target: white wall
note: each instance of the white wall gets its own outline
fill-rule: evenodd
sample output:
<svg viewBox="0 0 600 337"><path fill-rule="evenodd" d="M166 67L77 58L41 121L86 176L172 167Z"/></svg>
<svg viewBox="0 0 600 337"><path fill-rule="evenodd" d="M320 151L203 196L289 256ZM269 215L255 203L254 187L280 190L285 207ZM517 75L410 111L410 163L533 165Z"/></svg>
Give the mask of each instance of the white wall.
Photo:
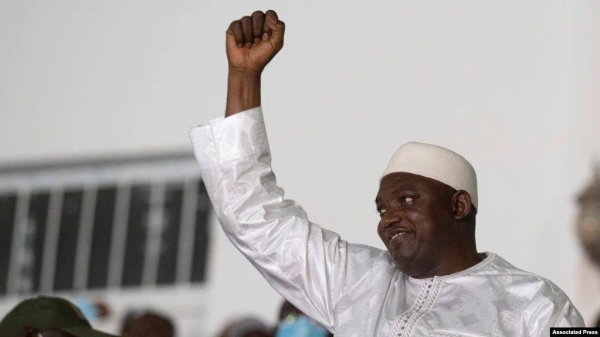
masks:
<svg viewBox="0 0 600 337"><path fill-rule="evenodd" d="M271 0L251 4L247 1L75 1L5 0L0 3L0 163L189 148L187 128L224 114L227 66L223 40L229 22L257 10L275 9L287 25L285 47L263 74L263 104L278 180L290 197L302 203L313 221L340 233L346 240L380 246L376 232L377 218L373 203L379 176L394 150L405 141L414 140L438 144L455 150L471 161L479 174L480 196L477 239L480 251L494 251L517 266L553 280L577 302L575 268L581 258L574 230L576 211L574 197L590 174L592 156L599 153L600 146L593 145L599 119L593 108L594 73L599 73L591 51L599 36L591 33L600 9L590 1L381 1L284 2ZM230 314L254 313L273 322L281 299L217 230L213 244L206 324L207 332L215 332Z"/></svg>
<svg viewBox="0 0 600 337"><path fill-rule="evenodd" d="M594 160L600 166L600 140L598 136L600 129L600 67L600 3L596 1L583 3L575 8L573 16L577 21L574 27L574 42L575 60L578 65L575 69L577 79L574 83L575 110L583 112L583 125L581 135L582 142L577 150L583 154L586 159ZM573 296L587 324L594 324L600 316L600 270L585 256L579 256L577 264L577 276Z"/></svg>

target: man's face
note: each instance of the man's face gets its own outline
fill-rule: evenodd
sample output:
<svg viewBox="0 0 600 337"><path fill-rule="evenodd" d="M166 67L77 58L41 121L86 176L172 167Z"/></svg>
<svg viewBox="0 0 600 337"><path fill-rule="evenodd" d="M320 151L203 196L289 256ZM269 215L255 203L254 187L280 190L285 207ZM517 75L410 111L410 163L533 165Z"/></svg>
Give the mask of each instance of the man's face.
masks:
<svg viewBox="0 0 600 337"><path fill-rule="evenodd" d="M391 173L382 179L376 201L377 210L380 215L380 221L378 227L378 234L386 246L394 261L401 271L413 277L427 277L442 265L444 254L444 246L453 239L454 220L452 209L452 195L456 192L453 188L435 180L421 176L408 173Z"/></svg>

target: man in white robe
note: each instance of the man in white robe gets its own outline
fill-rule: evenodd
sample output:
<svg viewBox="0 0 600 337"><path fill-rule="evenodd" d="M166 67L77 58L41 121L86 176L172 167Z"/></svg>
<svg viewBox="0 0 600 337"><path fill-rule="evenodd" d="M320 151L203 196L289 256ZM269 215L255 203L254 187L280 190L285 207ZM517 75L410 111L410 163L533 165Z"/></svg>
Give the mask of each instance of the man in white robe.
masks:
<svg viewBox="0 0 600 337"><path fill-rule="evenodd" d="M284 199L283 190L276 184L260 101L260 77L263 69L282 47L285 25L273 11L257 12L231 23L226 34L226 47L229 64L228 98L225 116L191 129L190 135L202 176L215 211L227 236L277 291L302 311L339 337L368 336L548 336L550 327L584 326L583 320L564 292L550 281L516 268L493 252L478 253L475 244L475 221L478 203L475 171L463 157L447 149L427 144L409 143L402 146L393 156L381 179L376 205L381 217L378 232L388 251L343 241L339 235L310 222L304 210L294 201Z"/></svg>

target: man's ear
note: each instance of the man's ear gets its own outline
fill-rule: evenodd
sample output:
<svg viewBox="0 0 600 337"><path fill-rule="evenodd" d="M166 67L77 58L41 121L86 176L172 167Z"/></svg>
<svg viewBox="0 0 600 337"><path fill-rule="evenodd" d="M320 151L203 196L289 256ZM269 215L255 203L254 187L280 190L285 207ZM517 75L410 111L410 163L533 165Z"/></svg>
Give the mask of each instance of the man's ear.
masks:
<svg viewBox="0 0 600 337"><path fill-rule="evenodd" d="M452 199L452 207L454 218L457 220L461 220L465 218L470 213L472 206L471 198L468 192L463 190L459 190L453 194Z"/></svg>

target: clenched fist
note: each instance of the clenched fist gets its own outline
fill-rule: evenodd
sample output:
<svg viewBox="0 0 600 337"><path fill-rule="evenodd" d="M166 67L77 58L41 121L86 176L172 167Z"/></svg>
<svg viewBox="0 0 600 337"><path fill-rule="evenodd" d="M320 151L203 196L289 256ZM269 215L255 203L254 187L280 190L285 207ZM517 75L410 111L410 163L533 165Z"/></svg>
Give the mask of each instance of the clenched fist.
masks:
<svg viewBox="0 0 600 337"><path fill-rule="evenodd" d="M261 11L256 11L250 16L245 16L238 20L232 21L226 33L226 49L230 70L246 71L260 73L275 55L282 49L284 42L285 23L279 20L276 12L272 10L268 10L266 14Z"/></svg>

